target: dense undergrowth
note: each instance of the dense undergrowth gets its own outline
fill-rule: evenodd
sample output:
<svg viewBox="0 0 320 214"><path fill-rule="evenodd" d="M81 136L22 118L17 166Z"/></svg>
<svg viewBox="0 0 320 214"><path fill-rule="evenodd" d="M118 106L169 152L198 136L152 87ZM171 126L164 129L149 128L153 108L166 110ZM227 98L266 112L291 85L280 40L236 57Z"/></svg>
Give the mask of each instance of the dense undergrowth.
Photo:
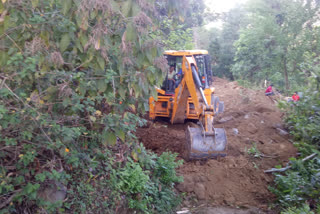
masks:
<svg viewBox="0 0 320 214"><path fill-rule="evenodd" d="M153 86L162 82L162 71L167 67L167 61L161 56L162 50L157 37L152 32L158 30L161 13L179 14L185 8L177 2L158 1L144 1L65 0L31 1L10 0L0 2L0 72L0 213L131 213L135 211L147 213L170 213L179 202L179 197L174 190L174 183L182 181L181 177L176 176L175 169L183 163L175 160L176 154L164 153L160 156L147 151L139 144L134 134L136 127L144 125L146 121L138 116L135 112L144 112L148 107L147 98L155 91Z"/></svg>
<svg viewBox="0 0 320 214"><path fill-rule="evenodd" d="M312 80L314 84L310 84L308 89L304 91L303 96L298 102L290 103L280 103L281 108L286 111L286 116L285 120L288 128L292 136L293 136L294 144L299 150L299 157L293 158L290 159L291 168L283 173L276 173L275 182L275 186L271 188L271 191L277 195L279 204L284 208L288 208L288 210L283 213L320 213L320 129L320 93L318 89L319 83L317 77ZM302 162L302 159L314 154L313 158Z"/></svg>

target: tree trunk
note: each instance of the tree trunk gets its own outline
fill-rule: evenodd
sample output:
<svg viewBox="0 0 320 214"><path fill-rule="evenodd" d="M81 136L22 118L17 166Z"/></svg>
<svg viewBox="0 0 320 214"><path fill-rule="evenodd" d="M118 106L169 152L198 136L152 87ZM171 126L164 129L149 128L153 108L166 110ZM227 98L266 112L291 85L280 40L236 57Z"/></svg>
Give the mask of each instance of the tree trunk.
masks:
<svg viewBox="0 0 320 214"><path fill-rule="evenodd" d="M288 77L288 73L287 62L286 53L287 55L287 48L285 48L285 55L283 57L283 62L284 70L283 68L284 74L285 85L286 91L286 95L288 95L289 89L290 89Z"/></svg>

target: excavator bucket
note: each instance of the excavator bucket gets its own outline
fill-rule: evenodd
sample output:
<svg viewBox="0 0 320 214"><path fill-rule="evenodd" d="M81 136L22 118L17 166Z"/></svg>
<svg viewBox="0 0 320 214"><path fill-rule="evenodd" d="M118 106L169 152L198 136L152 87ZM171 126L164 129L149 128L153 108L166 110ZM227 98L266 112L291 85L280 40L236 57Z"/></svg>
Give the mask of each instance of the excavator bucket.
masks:
<svg viewBox="0 0 320 214"><path fill-rule="evenodd" d="M204 132L202 128L188 127L186 131L187 147L185 157L186 160L200 159L204 159L222 156L222 157L226 156L226 151L227 139L225 131L223 128L214 128L212 132Z"/></svg>

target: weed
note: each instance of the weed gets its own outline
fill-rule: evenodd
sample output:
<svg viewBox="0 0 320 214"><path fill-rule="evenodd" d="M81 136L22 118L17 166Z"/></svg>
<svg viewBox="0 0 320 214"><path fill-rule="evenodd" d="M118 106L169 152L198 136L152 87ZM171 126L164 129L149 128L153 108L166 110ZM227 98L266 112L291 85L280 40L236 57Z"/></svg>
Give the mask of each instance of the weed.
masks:
<svg viewBox="0 0 320 214"><path fill-rule="evenodd" d="M251 147L248 149L245 148L245 150L249 155L254 157L256 158L260 158L262 154L258 149L256 145L256 143L252 143L252 147Z"/></svg>

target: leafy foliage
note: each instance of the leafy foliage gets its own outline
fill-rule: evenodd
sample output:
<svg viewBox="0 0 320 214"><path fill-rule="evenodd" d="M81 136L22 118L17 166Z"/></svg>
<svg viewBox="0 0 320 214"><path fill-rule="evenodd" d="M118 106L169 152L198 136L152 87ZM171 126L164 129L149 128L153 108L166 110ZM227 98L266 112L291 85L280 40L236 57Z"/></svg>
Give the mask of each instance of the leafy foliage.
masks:
<svg viewBox="0 0 320 214"><path fill-rule="evenodd" d="M160 31L155 33L157 35L163 37L162 42L166 50L180 50L193 49L194 46L193 41L193 27L200 26L203 22L204 0L189 0L188 4L182 1L161 1L157 2L157 8L160 14L159 20L160 20ZM175 5L175 10L171 5ZM176 9L179 8L179 10Z"/></svg>
<svg viewBox="0 0 320 214"><path fill-rule="evenodd" d="M162 70L166 69L167 63L162 56L161 38L152 33L161 27L158 21L159 12L155 6L155 1L142 1L64 0L30 1L13 0L0 2L0 98L0 175L1 213L27 213L46 212L109 213L116 212L127 207L145 212L170 211L179 203L178 197L173 191L174 182L181 181L175 175L175 170L181 163L174 163L176 155L166 154L167 162L137 145L137 140L134 134L136 127L144 125L146 121L134 113L148 110L147 100L150 94L155 95L154 85L159 85L162 81ZM63 192L66 187L68 196L65 202L58 200L49 200L46 191ZM166 3L166 7L183 16L184 10L177 11L176 4ZM169 168L162 173L153 173L163 167L164 162ZM172 175L172 180L167 178L167 174Z"/></svg>
<svg viewBox="0 0 320 214"><path fill-rule="evenodd" d="M297 102L288 104L283 106L287 113L286 121L291 133L295 139L295 144L298 148L302 156L304 157L313 153L317 154L317 156L311 160L304 162L295 158L291 158L292 168L284 174L277 174L275 181L276 186L270 189L276 194L282 206L287 207L294 207L292 206L300 207L307 201L310 207L314 208L319 205L320 191L320 143L320 133L318 128L320 123L319 111L320 107L317 75L309 80L311 84L309 89L305 91L303 97ZM294 213L293 209L289 209L287 213ZM319 72L319 70L314 70L315 74ZM304 208L300 210L305 210Z"/></svg>
<svg viewBox="0 0 320 214"><path fill-rule="evenodd" d="M223 24L221 29L216 28L211 30L213 32L210 41L209 51L213 58L213 65L214 71L217 76L224 77L234 80L246 80L254 84L260 85L265 79L273 83L280 91L289 93L296 90L300 90L301 83L306 84L305 79L309 77L313 66L307 66L313 61L315 56L319 56L319 31L316 14L319 12L318 1L305 1L274 0L270 1L262 0L257 1L249 1L244 5L238 7L231 10L220 17ZM309 57L312 49L313 57Z"/></svg>
<svg viewBox="0 0 320 214"><path fill-rule="evenodd" d="M239 7L231 10L225 14L221 17L223 21L223 25L221 30L215 29L214 30L219 32L214 38L211 42L209 46L209 51L213 59L214 64L213 68L215 75L221 77L225 77L231 80L234 80L234 75L231 70L232 67L235 62L235 56L237 48L234 44L239 38L241 26L245 26L246 20L245 11L243 7Z"/></svg>
<svg viewBox="0 0 320 214"><path fill-rule="evenodd" d="M249 1L244 5L228 12L224 17L222 29L216 31L210 43L210 52L213 57L214 71L217 75L237 80L239 84L247 86L260 85L266 80L274 84L280 92L288 94L298 91L303 94L299 102L291 103L279 102L279 106L286 112L286 122L289 129L301 154L301 157L305 157L316 152L317 158L303 162L298 158L291 158L292 168L284 173L276 175L275 184L271 189L278 197L278 201L281 206L286 208L291 207L286 212L290 213L308 211L303 205L307 203L311 210L316 209L316 205L319 204L319 150L320 134L319 129L320 121L319 116L320 106L319 99L320 79L319 66L320 44L318 16L319 12L319 2L314 0L306 1L274 0ZM254 145L247 152L257 157L261 155Z"/></svg>
<svg viewBox="0 0 320 214"><path fill-rule="evenodd" d="M301 208L300 208L292 207L294 208L289 208L285 211L281 212L281 214L314 214L314 212L310 211L310 207L306 204Z"/></svg>
<svg viewBox="0 0 320 214"><path fill-rule="evenodd" d="M261 157L261 153L258 149L256 143L253 143L252 147L250 147L247 151L247 153L255 158L259 158Z"/></svg>

